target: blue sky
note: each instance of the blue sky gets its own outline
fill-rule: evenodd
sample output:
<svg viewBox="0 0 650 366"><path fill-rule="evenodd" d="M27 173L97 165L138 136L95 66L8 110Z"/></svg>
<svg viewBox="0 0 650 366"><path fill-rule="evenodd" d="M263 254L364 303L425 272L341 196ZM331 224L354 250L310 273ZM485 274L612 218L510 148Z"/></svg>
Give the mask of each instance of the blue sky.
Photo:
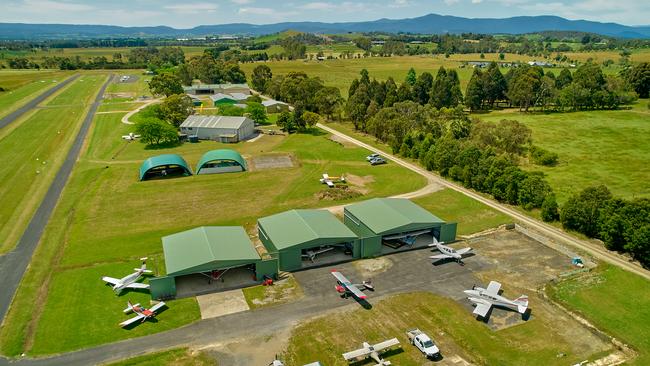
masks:
<svg viewBox="0 0 650 366"><path fill-rule="evenodd" d="M179 28L186 28L204 24L217 24L239 22L263 24L287 21L320 21L329 22L375 20L381 18L400 18L415 17L430 13L470 17L486 17L497 18L521 15L556 15L572 19L583 19L634 25L650 25L650 0L555 0L549 1L527 0L364 0L355 1L345 0L286 1L258 0L225 0L217 1L195 0L101 0L86 1L77 0L0 0L0 22L103 24L134 26L167 25Z"/></svg>

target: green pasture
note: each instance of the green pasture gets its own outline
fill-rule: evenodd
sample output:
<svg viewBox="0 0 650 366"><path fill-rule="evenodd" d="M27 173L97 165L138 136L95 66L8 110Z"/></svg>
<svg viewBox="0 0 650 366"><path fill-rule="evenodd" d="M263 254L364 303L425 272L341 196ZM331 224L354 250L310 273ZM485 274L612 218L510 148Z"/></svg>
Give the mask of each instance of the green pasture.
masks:
<svg viewBox="0 0 650 366"><path fill-rule="evenodd" d="M113 363L108 364L105 366L158 366L162 365L185 366L216 366L215 360L205 353L203 352L192 352L185 348L182 348L149 354L128 359Z"/></svg>
<svg viewBox="0 0 650 366"><path fill-rule="evenodd" d="M75 81L49 100L43 109L39 109L4 129L0 134L0 154L4 163L0 168L0 178L3 183L0 187L0 221L4 223L0 229L0 252L10 250L16 243L48 188L74 139L87 110L87 105L94 97L99 87L105 81L105 75L87 75Z"/></svg>
<svg viewBox="0 0 650 366"><path fill-rule="evenodd" d="M50 88L54 87L57 83L62 81L71 74L69 72L47 71L37 71L27 70L23 71L11 70L2 70L0 73L0 87L6 90L0 92L0 118L5 116L14 111Z"/></svg>
<svg viewBox="0 0 650 366"><path fill-rule="evenodd" d="M626 364L633 365L650 365L650 282L636 275L630 273L619 268L608 265L603 265L592 272L580 274L563 281L549 288L550 296L589 321L597 327L630 346L640 354L637 358Z"/></svg>
<svg viewBox="0 0 650 366"><path fill-rule="evenodd" d="M302 324L295 328L290 338L284 358L291 365L300 365L317 360L326 365L349 365L340 355L358 347L366 340L372 344L396 336L401 341L401 348L383 355L395 365L417 366L426 363L421 352L409 344L405 331L416 327L433 337L446 359L456 354L472 364L489 365L567 365L602 355L604 350L596 351L584 346L579 339L571 338L553 323L554 316L552 312L539 311L525 323L497 331L493 331L483 323L475 319L467 308L451 299L427 293L411 293L394 296L373 304L371 311L359 308L351 311L337 312L335 316L325 316ZM563 327L582 327L575 321L571 320ZM581 328L581 332L590 332ZM564 356L558 357L561 352Z"/></svg>
<svg viewBox="0 0 650 366"><path fill-rule="evenodd" d="M115 82L110 84L106 91L107 98L106 102L112 102L116 98L124 97L134 99L143 95L152 96L147 82L151 80L152 76L148 75L143 75L141 71L127 70L115 70ZM128 75L137 79L131 82L119 82L119 78L124 75Z"/></svg>
<svg viewBox="0 0 650 366"><path fill-rule="evenodd" d="M514 119L524 123L531 129L534 144L559 154L559 165L552 167L526 165L526 169L537 170L545 173L560 202L564 202L570 195L590 185L605 184L615 195L627 198L640 197L650 197L650 184L648 180L648 167L650 163L650 145L647 140L650 135L650 112L646 107L646 102L642 101L629 110L603 111L591 111L568 113L519 113L512 110L480 115L476 117L491 121L497 121L503 119Z"/></svg>

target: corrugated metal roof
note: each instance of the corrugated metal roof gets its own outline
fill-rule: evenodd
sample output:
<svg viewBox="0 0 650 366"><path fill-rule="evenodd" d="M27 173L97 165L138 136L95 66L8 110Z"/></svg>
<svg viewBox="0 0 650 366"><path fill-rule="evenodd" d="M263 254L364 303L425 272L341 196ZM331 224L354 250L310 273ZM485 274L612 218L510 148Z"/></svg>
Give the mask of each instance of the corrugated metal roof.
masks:
<svg viewBox="0 0 650 366"><path fill-rule="evenodd" d="M211 95L209 97L213 102L226 99L233 101L237 101L238 100L234 97L228 94L220 93L215 93L217 94Z"/></svg>
<svg viewBox="0 0 650 366"><path fill-rule="evenodd" d="M154 156L147 159L143 162L140 168L139 175L141 181L148 170L159 166L172 165L177 165L183 167L188 175L191 175L192 173L189 167L186 162L181 156L174 154L164 154L162 155Z"/></svg>
<svg viewBox="0 0 650 366"><path fill-rule="evenodd" d="M278 251L319 239L331 239L340 242L355 240L357 236L331 213L325 210L309 209L302 209L298 210L292 210L258 219L258 224Z"/></svg>
<svg viewBox="0 0 650 366"><path fill-rule="evenodd" d="M428 211L407 199L393 198L376 198L369 200L352 204L345 207L345 211L349 212L360 220L376 234L382 234L386 232L410 225L417 224L441 224L445 222Z"/></svg>
<svg viewBox="0 0 650 366"><path fill-rule="evenodd" d="M271 99L270 100L266 100L262 101L262 105L267 106L278 105L286 105L286 103L279 101Z"/></svg>
<svg viewBox="0 0 650 366"><path fill-rule="evenodd" d="M215 269L251 263L261 259L243 227L239 226L204 226L163 237L162 241L167 275L174 275L191 273L193 268L200 268L210 264Z"/></svg>
<svg viewBox="0 0 650 366"><path fill-rule="evenodd" d="M190 115L179 127L206 128L216 128L239 129L244 123L248 119L247 117L231 116L216 116L194 115Z"/></svg>

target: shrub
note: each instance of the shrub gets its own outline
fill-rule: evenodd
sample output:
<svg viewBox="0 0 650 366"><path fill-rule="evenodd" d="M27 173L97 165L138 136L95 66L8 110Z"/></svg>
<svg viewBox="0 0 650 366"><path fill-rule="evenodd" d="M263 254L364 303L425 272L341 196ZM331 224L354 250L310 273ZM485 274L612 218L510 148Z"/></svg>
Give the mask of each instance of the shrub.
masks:
<svg viewBox="0 0 650 366"><path fill-rule="evenodd" d="M536 146L532 146L530 150L530 157L533 162L538 165L551 166L555 166L557 163L559 158L558 154Z"/></svg>

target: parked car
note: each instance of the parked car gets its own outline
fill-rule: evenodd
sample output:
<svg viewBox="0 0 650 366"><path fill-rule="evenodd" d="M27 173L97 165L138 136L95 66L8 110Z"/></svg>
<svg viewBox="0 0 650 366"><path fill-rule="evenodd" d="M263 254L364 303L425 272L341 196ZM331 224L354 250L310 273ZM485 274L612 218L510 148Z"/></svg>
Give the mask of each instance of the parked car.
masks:
<svg viewBox="0 0 650 366"><path fill-rule="evenodd" d="M429 336L424 333L418 329L414 329L406 332L410 342L424 354L428 358L435 359L440 357L440 352L438 348Z"/></svg>
<svg viewBox="0 0 650 366"><path fill-rule="evenodd" d="M381 157L378 157L371 160L370 159L370 163L371 165L375 165L386 164L387 162L387 161Z"/></svg>
<svg viewBox="0 0 650 366"><path fill-rule="evenodd" d="M382 158L381 157L379 154L375 153L372 154L366 157L367 161L370 161L378 158Z"/></svg>

